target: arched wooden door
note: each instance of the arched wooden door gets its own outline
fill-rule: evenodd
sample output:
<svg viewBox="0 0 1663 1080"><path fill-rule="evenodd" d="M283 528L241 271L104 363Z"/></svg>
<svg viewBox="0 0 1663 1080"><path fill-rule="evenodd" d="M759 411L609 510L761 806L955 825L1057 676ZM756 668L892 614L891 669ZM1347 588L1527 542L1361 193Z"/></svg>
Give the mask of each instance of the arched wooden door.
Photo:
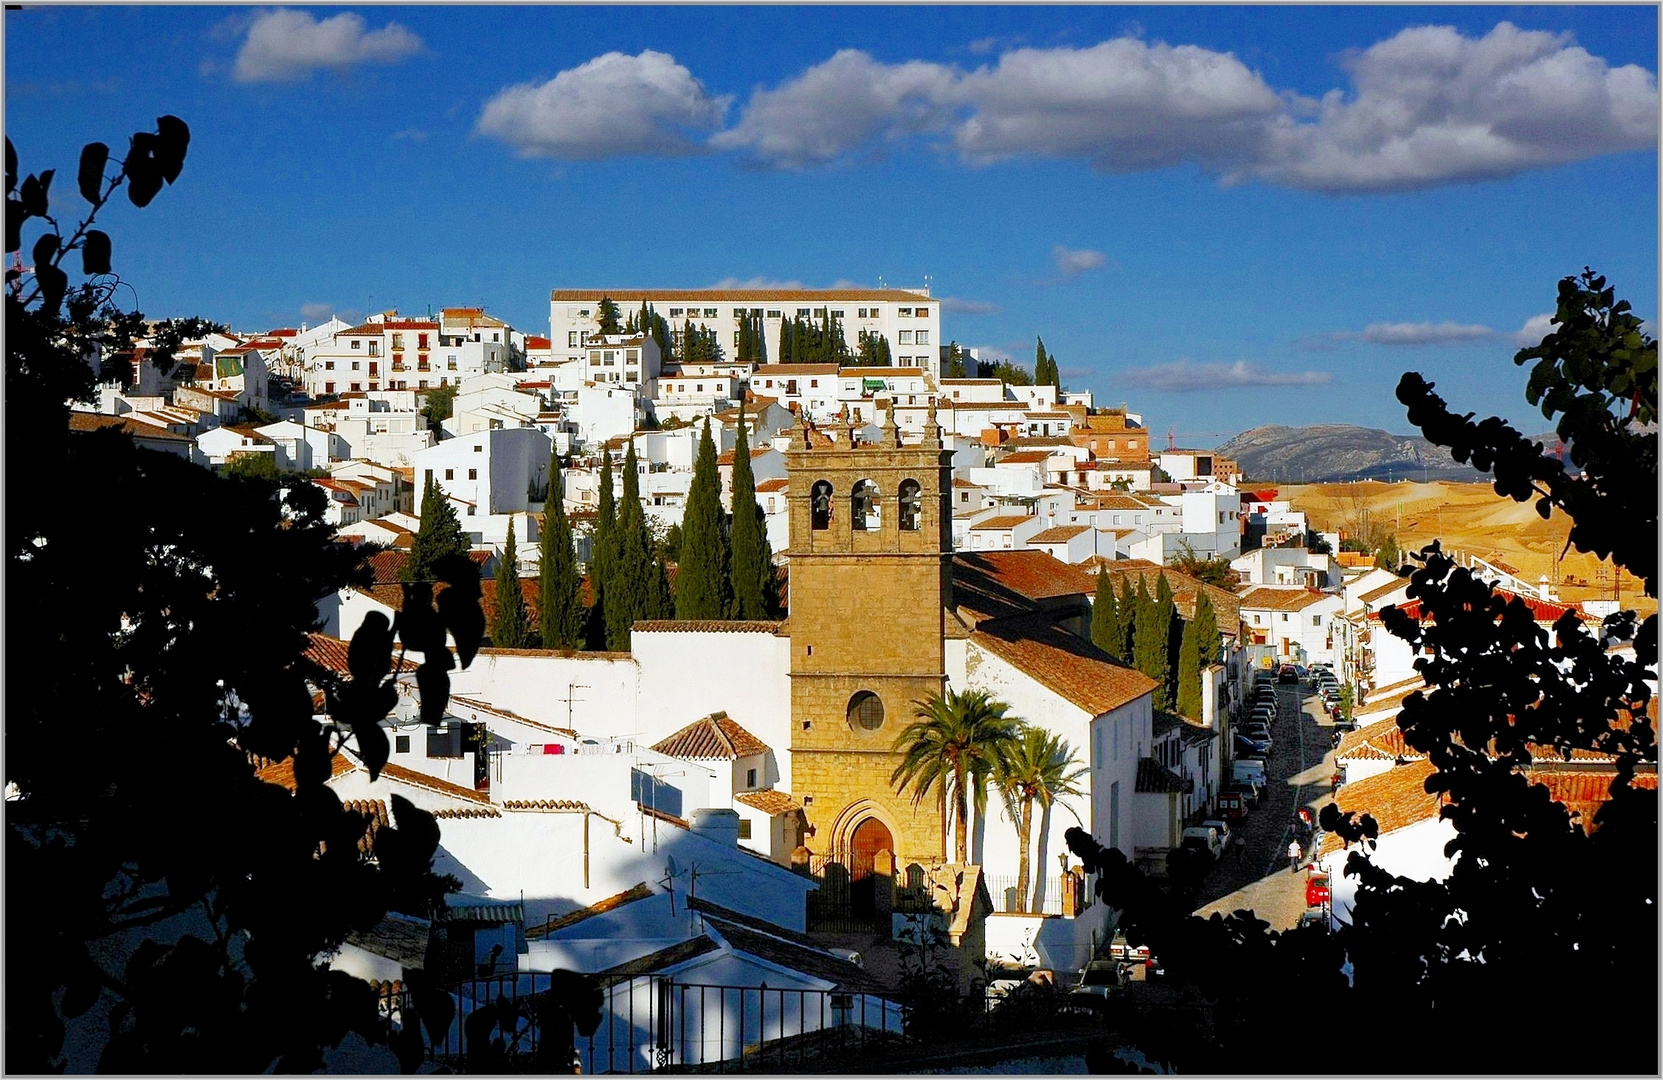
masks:
<svg viewBox="0 0 1663 1080"><path fill-rule="evenodd" d="M894 852L893 838L886 826L875 818L867 818L858 824L851 835L849 865L852 893L851 897L855 911L868 914L873 909L875 856L880 851Z"/></svg>

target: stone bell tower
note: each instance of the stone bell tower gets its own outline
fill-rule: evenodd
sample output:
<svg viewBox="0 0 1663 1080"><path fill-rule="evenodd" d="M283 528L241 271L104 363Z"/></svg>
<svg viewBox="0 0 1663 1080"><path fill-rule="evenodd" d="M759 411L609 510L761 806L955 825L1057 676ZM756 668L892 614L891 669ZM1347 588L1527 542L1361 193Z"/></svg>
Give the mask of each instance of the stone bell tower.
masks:
<svg viewBox="0 0 1663 1080"><path fill-rule="evenodd" d="M814 832L810 847L843 863L857 880L869 872L875 852L890 851L899 862L937 863L945 856L943 818L933 796L917 807L890 784L895 736L913 720L913 701L943 691L945 683L944 630L951 599L951 452L943 449L933 404L922 442L903 446L891 409L876 443L857 443L853 422L841 427L832 446L804 423L787 454L789 513L792 783Z"/></svg>

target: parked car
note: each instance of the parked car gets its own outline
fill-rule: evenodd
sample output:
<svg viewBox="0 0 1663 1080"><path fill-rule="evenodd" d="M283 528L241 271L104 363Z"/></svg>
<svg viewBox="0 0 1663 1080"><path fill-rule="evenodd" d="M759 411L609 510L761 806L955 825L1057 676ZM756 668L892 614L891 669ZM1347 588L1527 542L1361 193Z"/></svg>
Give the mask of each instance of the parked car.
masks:
<svg viewBox="0 0 1663 1080"><path fill-rule="evenodd" d="M1227 848L1232 835L1232 829L1226 820L1218 819L1208 819L1199 823L1201 827L1209 827L1215 829L1218 833L1221 846Z"/></svg>
<svg viewBox="0 0 1663 1080"><path fill-rule="evenodd" d="M1259 789L1249 782L1244 780L1239 782L1230 784L1221 790L1219 800L1220 810L1229 815L1225 800L1229 797L1233 796L1241 801L1241 812L1237 817L1245 817L1247 811L1257 807L1259 803Z"/></svg>
<svg viewBox="0 0 1663 1080"><path fill-rule="evenodd" d="M1235 737L1235 747L1238 755L1267 755L1270 751L1270 743L1266 740L1252 739L1238 733Z"/></svg>
<svg viewBox="0 0 1663 1080"><path fill-rule="evenodd" d="M1308 670L1304 665L1296 664L1293 667L1299 679L1304 681L1308 676Z"/></svg>
<svg viewBox="0 0 1663 1080"><path fill-rule="evenodd" d="M1106 1000L1113 994L1117 993L1123 985L1120 970L1121 962L1113 959L1090 960L1082 972L1079 982L1069 989L1071 994L1088 995Z"/></svg>
<svg viewBox="0 0 1663 1080"><path fill-rule="evenodd" d="M1227 820L1240 821L1246 817L1252 800L1251 788L1231 788L1220 790L1216 802L1218 812Z"/></svg>
<svg viewBox="0 0 1663 1080"><path fill-rule="evenodd" d="M1282 683L1296 683L1300 680L1297 672L1292 664L1283 664L1279 670L1277 677L1277 682Z"/></svg>
<svg viewBox="0 0 1663 1080"><path fill-rule="evenodd" d="M1181 846L1205 850L1213 860L1219 859L1223 852L1223 842L1217 830L1211 827L1202 826L1185 828L1181 835Z"/></svg>

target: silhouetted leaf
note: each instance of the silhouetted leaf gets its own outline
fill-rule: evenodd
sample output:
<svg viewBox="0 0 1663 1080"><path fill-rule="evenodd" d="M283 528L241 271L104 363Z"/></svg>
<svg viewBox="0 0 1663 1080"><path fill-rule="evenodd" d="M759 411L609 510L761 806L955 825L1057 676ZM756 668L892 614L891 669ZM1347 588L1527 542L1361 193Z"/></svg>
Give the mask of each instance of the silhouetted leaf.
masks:
<svg viewBox="0 0 1663 1080"><path fill-rule="evenodd" d="M420 713L422 721L429 725L437 725L442 722L448 705L450 686L448 671L450 656L447 650L441 650L436 654L429 654L435 657L419 665L416 672L416 678L420 699ZM441 656L446 663L438 662Z"/></svg>
<svg viewBox="0 0 1663 1080"><path fill-rule="evenodd" d="M15 191L17 184L17 178L18 160L14 145L7 136L5 150L5 173L6 191L9 196Z"/></svg>
<svg viewBox="0 0 1663 1080"><path fill-rule="evenodd" d="M97 206L101 198L104 181L104 172L109 156L109 147L101 142L92 142L83 147L78 172L78 184L80 192L85 200Z"/></svg>
<svg viewBox="0 0 1663 1080"><path fill-rule="evenodd" d="M431 1043L437 1044L445 1039L455 1015L455 1007L450 995L437 987L428 973L421 970L404 969L405 984L409 989L424 1028Z"/></svg>
<svg viewBox="0 0 1663 1080"><path fill-rule="evenodd" d="M440 829L433 815L417 807L401 796L395 794L391 798L392 815L397 824L397 830L406 853L418 864L424 866L435 856L440 840Z"/></svg>
<svg viewBox="0 0 1663 1080"><path fill-rule="evenodd" d="M102 992L102 987L95 973L86 969L84 965L72 965L59 1006L60 1011L64 1017L73 1019L85 1013L96 1003Z"/></svg>
<svg viewBox="0 0 1663 1080"><path fill-rule="evenodd" d="M427 583L401 584L402 596L401 607L395 618L395 628L400 639L407 648L427 655L445 651L445 625L433 605L432 586Z"/></svg>
<svg viewBox="0 0 1663 1080"><path fill-rule="evenodd" d="M355 679L343 684L332 714L337 721L349 729L354 731L378 725L397 705L397 692L392 684L372 680L363 682Z"/></svg>
<svg viewBox="0 0 1663 1080"><path fill-rule="evenodd" d="M157 137L144 131L132 135L129 152L123 166L123 174L127 177L129 199L137 208L147 206L163 186L163 174L156 158Z"/></svg>
<svg viewBox="0 0 1663 1080"><path fill-rule="evenodd" d="M54 233L47 233L38 238L32 250L32 257L37 270L41 267L50 264L57 252L60 244L60 238Z"/></svg>
<svg viewBox="0 0 1663 1080"><path fill-rule="evenodd" d="M6 253L21 250L21 227L27 216L20 201L14 197L8 196L6 203Z"/></svg>
<svg viewBox="0 0 1663 1080"><path fill-rule="evenodd" d="M389 671L394 640L393 628L386 615L378 611L372 611L366 615L363 622L353 636L348 648L348 666L354 680L361 682L379 682Z"/></svg>
<svg viewBox="0 0 1663 1080"><path fill-rule="evenodd" d="M111 242L108 235L98 230L89 230L82 239L83 272L88 276L111 273Z"/></svg>
<svg viewBox="0 0 1663 1080"><path fill-rule="evenodd" d="M360 757L369 772L371 781L375 781L389 757L390 745L385 729L377 723L359 725L354 729Z"/></svg>
<svg viewBox="0 0 1663 1080"><path fill-rule="evenodd" d="M52 317L57 314L68 285L67 274L56 266L37 266L35 273L40 289L42 301L41 310Z"/></svg>
<svg viewBox="0 0 1663 1080"><path fill-rule="evenodd" d="M156 157L162 177L170 185L176 180L181 171L190 139L189 129L185 122L172 115L165 115L157 119Z"/></svg>
<svg viewBox="0 0 1663 1080"><path fill-rule="evenodd" d="M50 183L54 174L54 170L46 170L38 176L30 175L24 181L18 196L26 216L45 216L49 210L49 200L48 195Z"/></svg>
<svg viewBox="0 0 1663 1080"><path fill-rule="evenodd" d="M452 585L439 591L436 601L440 615L455 641L458 655L462 667L467 667L476 654L484 635L485 620L478 596L468 596L464 588Z"/></svg>

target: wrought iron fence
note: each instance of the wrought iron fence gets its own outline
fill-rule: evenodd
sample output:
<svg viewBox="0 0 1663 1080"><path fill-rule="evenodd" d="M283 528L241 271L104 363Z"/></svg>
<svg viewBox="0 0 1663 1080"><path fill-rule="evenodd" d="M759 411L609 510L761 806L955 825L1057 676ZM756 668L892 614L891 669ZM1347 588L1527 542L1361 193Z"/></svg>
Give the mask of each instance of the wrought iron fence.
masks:
<svg viewBox="0 0 1663 1080"><path fill-rule="evenodd" d="M551 990L553 976L547 973L523 973L464 981L445 990L455 1012L438 1039L423 1039L430 1061L456 1069L500 1073L545 1073L574 1067L585 1073L861 1071L860 1066L942 1040L962 1041L967 1033L988 1034L1093 1022L1091 1002L1037 985L1002 986L961 996L936 992L916 1001L886 992L680 983L662 976L625 977L602 986L601 1022L592 1034L542 1029L540 997ZM408 990L383 983L380 1001L390 1039L408 1022L418 1023ZM554 1061L570 1047L576 1059Z"/></svg>
<svg viewBox="0 0 1663 1080"><path fill-rule="evenodd" d="M1061 915L1063 910L1062 903L1064 880L1061 876L1046 877L1041 906L1036 910L1032 908L1034 881L1029 881L1026 896L1019 892L1017 887L1018 879L1016 875L986 875L986 883L996 912L1005 913L1029 911L1035 914Z"/></svg>

